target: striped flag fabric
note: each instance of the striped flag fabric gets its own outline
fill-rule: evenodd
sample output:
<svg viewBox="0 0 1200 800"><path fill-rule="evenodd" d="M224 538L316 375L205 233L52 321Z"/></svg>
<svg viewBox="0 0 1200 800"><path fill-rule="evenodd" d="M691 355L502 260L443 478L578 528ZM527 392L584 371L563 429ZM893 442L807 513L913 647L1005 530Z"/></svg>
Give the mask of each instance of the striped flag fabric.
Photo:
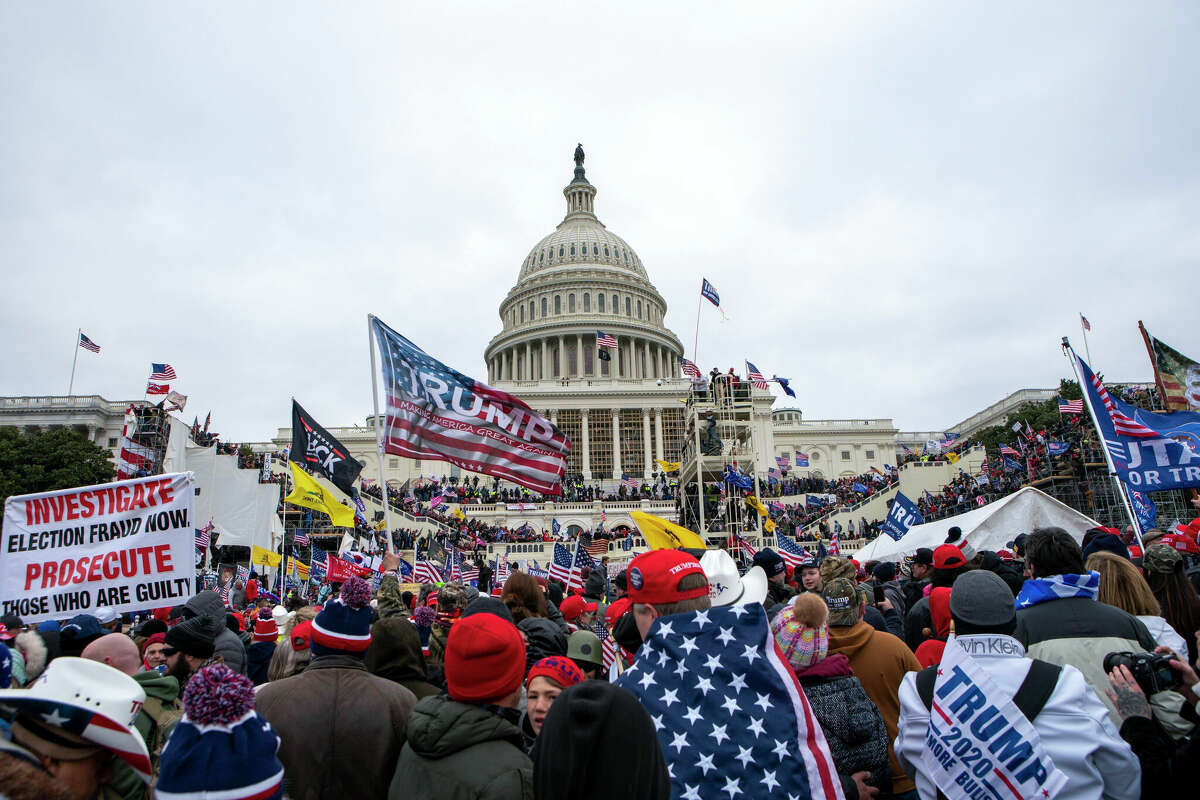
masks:
<svg viewBox="0 0 1200 800"><path fill-rule="evenodd" d="M594 539L590 533L580 533L580 541L585 551L592 557L602 557L608 554L608 541L603 539Z"/></svg>
<svg viewBox="0 0 1200 800"><path fill-rule="evenodd" d="M170 388L169 384L158 384L151 382L149 382L145 392L148 395L165 395L170 392Z"/></svg>
<svg viewBox="0 0 1200 800"><path fill-rule="evenodd" d="M154 381L171 381L177 378L176 372L170 364L162 363L152 362L149 380Z"/></svg>
<svg viewBox="0 0 1200 800"><path fill-rule="evenodd" d="M595 633L601 642L602 652L602 664L604 673L608 673L617 659L617 652L616 647L608 631L601 620L597 620L593 622L591 630Z"/></svg>
<svg viewBox="0 0 1200 800"><path fill-rule="evenodd" d="M617 348L618 344L616 338L601 331L596 331L596 343L598 347Z"/></svg>
<svg viewBox="0 0 1200 800"><path fill-rule="evenodd" d="M703 380L702 374L696 364L688 359L681 357L679 360L682 371L685 376L690 378L694 381Z"/></svg>
<svg viewBox="0 0 1200 800"><path fill-rule="evenodd" d="M621 480L621 484L627 488L633 489L637 489L640 485L640 480L623 476Z"/></svg>
<svg viewBox="0 0 1200 800"><path fill-rule="evenodd" d="M747 370L747 377L755 388L763 390L769 390L768 384L764 377L757 367L747 360L745 363Z"/></svg>
<svg viewBox="0 0 1200 800"><path fill-rule="evenodd" d="M117 467L117 472L126 476L135 475L142 471L147 471L153 467L155 453L152 448L137 443L128 437L122 437L121 446Z"/></svg>
<svg viewBox="0 0 1200 800"><path fill-rule="evenodd" d="M1085 331L1090 332L1092 328L1090 323L1084 315L1080 313L1081 324Z"/></svg>
<svg viewBox="0 0 1200 800"><path fill-rule="evenodd" d="M1009 445L1005 444L1000 446L999 451L1000 454L1018 458L1022 456L1020 453Z"/></svg>
<svg viewBox="0 0 1200 800"><path fill-rule="evenodd" d="M195 542L197 550L205 551L209 548L211 539L211 531L214 524L210 521L204 528L196 529L195 534Z"/></svg>
<svg viewBox="0 0 1200 800"><path fill-rule="evenodd" d="M790 537L777 531L776 534L776 542L779 554L789 566L795 568L809 555Z"/></svg>
<svg viewBox="0 0 1200 800"><path fill-rule="evenodd" d="M1058 402L1058 410L1060 414L1083 414L1083 399L1078 399L1069 401L1061 399Z"/></svg>
<svg viewBox="0 0 1200 800"><path fill-rule="evenodd" d="M100 353L101 347L80 331L79 334L79 339L78 346L94 353Z"/></svg>
<svg viewBox="0 0 1200 800"><path fill-rule="evenodd" d="M553 557L549 569L549 578L560 581L565 585L569 583L572 570L573 559L570 551L561 544L556 542L553 549Z"/></svg>
<svg viewBox="0 0 1200 800"><path fill-rule="evenodd" d="M413 581L419 583L431 583L436 584L443 583L445 580L441 571L435 563L427 560L418 558L415 561L413 569Z"/></svg>
<svg viewBox="0 0 1200 800"><path fill-rule="evenodd" d="M596 563L589 553L583 548L577 539L573 563L571 567L567 587L568 591L575 588L583 590L582 568L586 566L592 569L597 569Z"/></svg>
<svg viewBox="0 0 1200 800"><path fill-rule="evenodd" d="M744 552L748 554L752 558L759 552L743 537L741 535L735 534L736 540Z"/></svg>
<svg viewBox="0 0 1200 800"><path fill-rule="evenodd" d="M1112 422L1117 434L1134 438L1162 438L1160 433L1139 423L1118 409L1100 379L1089 369L1091 384L1099 396Z"/></svg>
<svg viewBox="0 0 1200 800"><path fill-rule="evenodd" d="M795 466L800 467L809 467L809 455L806 453L797 452L795 455Z"/></svg>
<svg viewBox="0 0 1200 800"><path fill-rule="evenodd" d="M828 552L830 555L840 556L840 534L835 530L830 533L830 542Z"/></svg>
<svg viewBox="0 0 1200 800"><path fill-rule="evenodd" d="M293 538L294 544L301 547L307 547L311 545L307 533L300 531L296 531Z"/></svg>

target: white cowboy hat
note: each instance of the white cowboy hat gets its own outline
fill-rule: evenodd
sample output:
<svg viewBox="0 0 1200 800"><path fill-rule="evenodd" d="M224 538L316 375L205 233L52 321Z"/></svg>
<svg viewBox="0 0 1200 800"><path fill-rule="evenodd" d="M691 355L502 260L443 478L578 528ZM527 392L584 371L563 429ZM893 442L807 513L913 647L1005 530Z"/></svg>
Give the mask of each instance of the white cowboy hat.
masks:
<svg viewBox="0 0 1200 800"><path fill-rule="evenodd" d="M147 785L151 782L151 765L146 745L133 724L146 698L144 690L129 676L103 663L76 657L61 657L51 661L39 678L27 688L0 690L0 706L27 716L37 723L58 728L92 744L109 750L128 764Z"/></svg>
<svg viewBox="0 0 1200 800"><path fill-rule="evenodd" d="M761 567L752 567L744 576L740 576L735 562L726 550L717 549L706 551L700 561L709 582L709 596L713 606L749 605L755 603L762 603L767 596L767 576Z"/></svg>

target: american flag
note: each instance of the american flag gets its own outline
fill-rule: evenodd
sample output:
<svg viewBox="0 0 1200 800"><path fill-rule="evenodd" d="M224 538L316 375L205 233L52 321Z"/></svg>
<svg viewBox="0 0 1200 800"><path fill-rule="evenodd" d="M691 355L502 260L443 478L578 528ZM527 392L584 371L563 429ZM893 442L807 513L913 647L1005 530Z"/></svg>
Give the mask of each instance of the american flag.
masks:
<svg viewBox="0 0 1200 800"><path fill-rule="evenodd" d="M170 388L169 384L158 384L149 382L145 394L150 395L165 395L170 392Z"/></svg>
<svg viewBox="0 0 1200 800"><path fill-rule="evenodd" d="M149 378L152 381L171 381L177 378L176 372L170 364L152 362L151 371Z"/></svg>
<svg viewBox="0 0 1200 800"><path fill-rule="evenodd" d="M1091 324L1084 315L1080 312L1081 324L1085 331L1091 332Z"/></svg>
<svg viewBox="0 0 1200 800"><path fill-rule="evenodd" d="M780 555L788 565L794 568L798 566L804 559L808 558L808 554L801 548L797 544L791 537L777 531L776 534L776 542L778 549Z"/></svg>
<svg viewBox="0 0 1200 800"><path fill-rule="evenodd" d="M1082 399L1078 399L1069 401L1060 399L1058 402L1058 410L1060 414L1083 414L1083 403Z"/></svg>
<svg viewBox="0 0 1200 800"><path fill-rule="evenodd" d="M598 568L597 564L590 554L581 545L577 539L574 557L574 562L571 568L567 587L568 591L575 588L582 589L584 585L582 575L582 567L588 567L594 570Z"/></svg>
<svg viewBox="0 0 1200 800"><path fill-rule="evenodd" d="M982 507L987 502L983 496L977 496L976 499L977 506Z"/></svg>
<svg viewBox="0 0 1200 800"><path fill-rule="evenodd" d="M424 559L416 558L413 570L413 581L419 583L441 583L445 580L441 571L435 563Z"/></svg>
<svg viewBox="0 0 1200 800"><path fill-rule="evenodd" d="M296 531L293 538L294 544L298 546L305 547L310 546L309 538L307 534L301 531Z"/></svg>
<svg viewBox="0 0 1200 800"><path fill-rule="evenodd" d="M327 558L327 554L325 550L318 548L312 548L311 558L312 564L326 564Z"/></svg>
<svg viewBox="0 0 1200 800"><path fill-rule="evenodd" d="M749 555L752 559L758 551L743 537L741 535L735 534L735 539L745 553Z"/></svg>
<svg viewBox="0 0 1200 800"><path fill-rule="evenodd" d="M560 543L555 543L553 549L553 558L549 568L549 577L566 584L570 581L573 559L570 551Z"/></svg>
<svg viewBox="0 0 1200 800"><path fill-rule="evenodd" d="M507 548L502 557L498 558L493 571L494 573L493 580L495 584L502 586L507 580L510 574L509 567L508 552Z"/></svg>
<svg viewBox="0 0 1200 800"><path fill-rule="evenodd" d="M637 489L640 485L640 480L623 476L621 480L621 484L627 488L633 489Z"/></svg>
<svg viewBox="0 0 1200 800"><path fill-rule="evenodd" d="M831 555L840 556L840 551L839 534L835 529L830 535L830 542L828 550Z"/></svg>
<svg viewBox="0 0 1200 800"><path fill-rule="evenodd" d="M728 797L819 797L841 800L843 794L828 745L794 673L780 654L761 603L688 612L655 620L632 665L614 683L635 695L651 716L671 778L672 798Z"/></svg>
<svg viewBox="0 0 1200 800"><path fill-rule="evenodd" d="M769 390L768 384L764 377L757 367L750 362L746 360L747 376L754 387L763 390Z"/></svg>
<svg viewBox="0 0 1200 800"><path fill-rule="evenodd" d="M703 380L702 375L698 367L690 360L681 357L679 360L682 371L684 375L694 380Z"/></svg>
<svg viewBox="0 0 1200 800"><path fill-rule="evenodd" d="M616 338L601 331L596 331L596 343L598 347L617 348L618 344Z"/></svg>
<svg viewBox="0 0 1200 800"><path fill-rule="evenodd" d="M461 567L460 579L464 584L471 583L477 583L479 578L479 570L477 565L472 561L465 561L463 554L459 555Z"/></svg>
<svg viewBox="0 0 1200 800"><path fill-rule="evenodd" d="M229 607L231 603L230 598L230 589L228 585L223 585L217 590L223 604L227 607Z"/></svg>
<svg viewBox="0 0 1200 800"><path fill-rule="evenodd" d="M596 557L602 557L608 554L608 541L603 539L595 540L591 534L586 532L580 534L580 542L589 555Z"/></svg>
<svg viewBox="0 0 1200 800"><path fill-rule="evenodd" d="M786 455L776 456L776 461L779 467L784 467L788 466L788 459Z"/></svg>
<svg viewBox="0 0 1200 800"><path fill-rule="evenodd" d="M592 625L591 629L597 636L601 642L602 652L602 660L603 672L608 673L617 659L617 651L616 646L602 620L595 620Z"/></svg>
<svg viewBox="0 0 1200 800"><path fill-rule="evenodd" d="M91 339L81 332L79 332L79 346L94 353L99 353L101 349L99 345L92 341Z"/></svg>
<svg viewBox="0 0 1200 800"><path fill-rule="evenodd" d="M447 461L460 468L506 480L547 495L559 495L571 445L566 436L549 421L517 397L495 389L453 369L428 354L373 316L370 321L381 356L381 369L386 400L384 448L387 453L417 459ZM429 385L445 386L443 396L429 391ZM453 395L454 403L445 402Z"/></svg>
<svg viewBox="0 0 1200 800"><path fill-rule="evenodd" d="M795 455L795 465L798 467L809 467L809 455L806 453L797 452Z"/></svg>
<svg viewBox="0 0 1200 800"><path fill-rule="evenodd" d="M781 472L778 468L772 467L768 469L768 476L771 478L779 479L783 476Z"/></svg>
<svg viewBox="0 0 1200 800"><path fill-rule="evenodd" d="M209 548L211 531L214 524L210 521L204 528L196 529L195 534L195 545L198 550L205 551Z"/></svg>
<svg viewBox="0 0 1200 800"><path fill-rule="evenodd" d="M1090 376L1090 382L1100 398L1112 422L1117 434L1134 438L1162 438L1162 434L1136 421L1119 409L1103 384L1082 359L1076 356L1082 368L1081 375Z"/></svg>
<svg viewBox="0 0 1200 800"><path fill-rule="evenodd" d="M714 286L706 279L702 279L701 293L704 298L709 300L715 306L719 307L720 303L719 295Z"/></svg>
<svg viewBox="0 0 1200 800"><path fill-rule="evenodd" d="M1016 450L1008 445L1005 444L1000 446L999 451L1000 454L1020 458L1021 454Z"/></svg>

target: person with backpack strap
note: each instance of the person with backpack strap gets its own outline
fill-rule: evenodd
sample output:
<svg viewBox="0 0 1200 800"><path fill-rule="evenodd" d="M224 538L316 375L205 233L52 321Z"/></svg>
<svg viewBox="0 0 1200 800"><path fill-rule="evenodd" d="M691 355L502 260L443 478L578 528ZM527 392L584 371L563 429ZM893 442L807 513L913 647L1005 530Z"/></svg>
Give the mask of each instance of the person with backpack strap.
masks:
<svg viewBox="0 0 1200 800"><path fill-rule="evenodd" d="M1031 723L1052 784L1056 772L1061 772L1056 800L1139 798L1141 769L1128 744L1120 738L1101 702L1077 668L1026 658L1024 647L1011 635L1017 626L1013 593L996 573L976 569L961 576L954 584L949 602L954 634L942 664L906 675L899 689L900 713L894 748L901 766L915 780L920 800L969 797L970 786L935 784L935 768L930 765L941 751L930 731L946 731L946 712L970 707L954 702L964 697L954 664L965 658L991 689L978 702L987 704L973 721L980 724L993 707L1007 710ZM962 725L964 741L971 734L983 756L974 763L1017 763L1013 741L1005 748L997 734L999 714L991 718L997 725Z"/></svg>

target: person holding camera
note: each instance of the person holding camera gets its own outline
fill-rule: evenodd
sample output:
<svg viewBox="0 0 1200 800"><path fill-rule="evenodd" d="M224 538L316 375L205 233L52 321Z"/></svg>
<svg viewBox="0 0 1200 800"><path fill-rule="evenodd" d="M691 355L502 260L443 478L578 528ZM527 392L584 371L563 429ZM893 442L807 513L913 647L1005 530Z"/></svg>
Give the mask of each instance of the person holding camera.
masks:
<svg viewBox="0 0 1200 800"><path fill-rule="evenodd" d="M1176 742L1156 718L1147 697L1165 685L1178 691L1186 701L1179 710L1180 717L1194 724L1200 724L1200 678L1183 657L1169 648L1159 646L1154 655L1138 654L1142 658L1130 659L1131 654L1111 654L1106 659L1110 685L1105 693L1121 717L1120 735L1129 744L1142 766L1142 797L1171 796L1180 786L1193 785L1200 777L1200 737L1192 737ZM1197 644L1200 645L1200 634L1196 634Z"/></svg>

